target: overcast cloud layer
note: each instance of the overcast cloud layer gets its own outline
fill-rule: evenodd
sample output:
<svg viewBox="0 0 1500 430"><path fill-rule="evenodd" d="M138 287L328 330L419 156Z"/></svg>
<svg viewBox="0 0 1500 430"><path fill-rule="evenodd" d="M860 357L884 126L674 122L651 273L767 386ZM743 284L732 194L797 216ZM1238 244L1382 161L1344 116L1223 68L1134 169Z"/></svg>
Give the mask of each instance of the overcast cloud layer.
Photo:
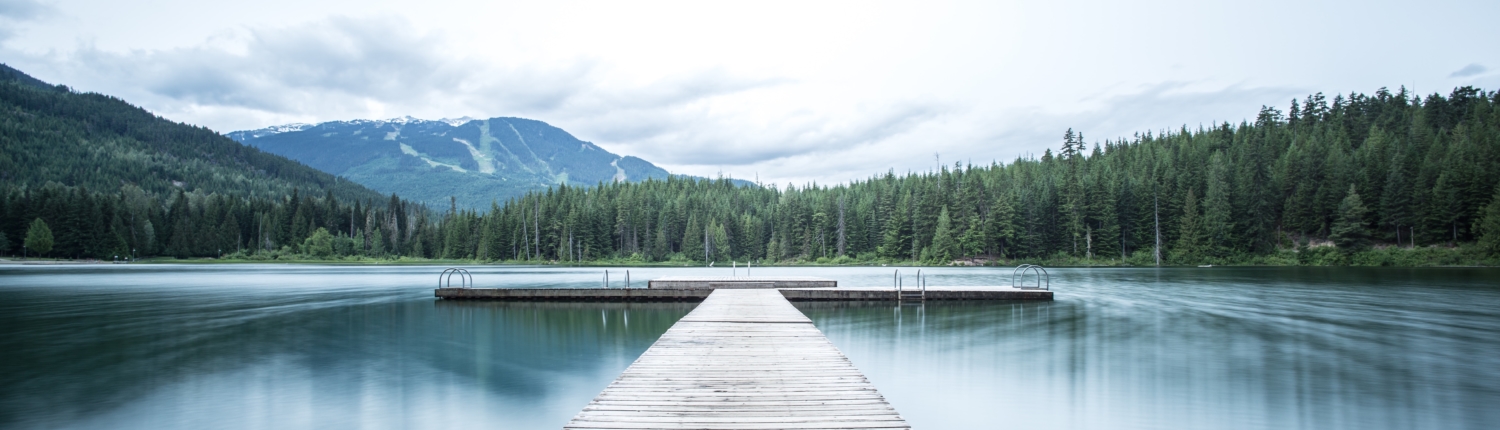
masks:
<svg viewBox="0 0 1500 430"><path fill-rule="evenodd" d="M412 115L421 118L518 116L546 121L617 153L640 156L677 173L731 176L777 183L837 183L885 172L931 169L937 163L1006 161L1057 147L1065 128L1082 131L1090 141L1252 118L1263 104L1285 109L1291 99L1315 92L1341 93L1407 86L1423 93L1446 92L1461 84L1500 89L1500 25L1500 1L1207 3L1186 1L1124 2L745 2L536 2L266 1L227 5L175 0L125 2L46 0L0 0L0 60L49 82L119 96L169 118L225 132L288 123Z"/></svg>

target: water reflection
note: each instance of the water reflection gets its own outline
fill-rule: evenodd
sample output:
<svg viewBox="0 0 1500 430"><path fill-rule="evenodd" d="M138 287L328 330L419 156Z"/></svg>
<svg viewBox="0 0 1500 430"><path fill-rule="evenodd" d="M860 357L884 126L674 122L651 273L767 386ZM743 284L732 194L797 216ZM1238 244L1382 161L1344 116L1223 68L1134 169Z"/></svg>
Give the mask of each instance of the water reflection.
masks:
<svg viewBox="0 0 1500 430"><path fill-rule="evenodd" d="M919 304L815 302L798 304L910 422L921 428L996 428L1495 428L1500 421L1500 340L1500 271L1493 269L1053 269L1054 303L934 302ZM567 421L694 304L688 303L515 303L434 301L431 289L440 267L290 266L0 267L0 428L470 428L557 428ZM575 288L599 286L603 269L539 267L471 267L479 286ZM754 268L756 275L825 276L844 285L890 285L892 268ZM924 268L931 285L993 285L1009 283L1010 269ZM729 275L729 269L630 268L636 288L653 276ZM618 287L623 269L610 269Z"/></svg>
<svg viewBox="0 0 1500 430"><path fill-rule="evenodd" d="M599 304L436 302L428 289L388 288L377 278L390 274L294 274L315 286L282 283L288 272L234 269L237 288L203 285L199 289L131 286L140 273L47 273L49 281L30 279L32 274L1 273L7 300L0 302L0 327L4 327L0 358L0 427L133 428L389 428L560 427L694 304L687 303ZM66 276L77 284L55 281Z"/></svg>
<svg viewBox="0 0 1500 430"><path fill-rule="evenodd" d="M997 425L1039 428L1491 428L1499 423L1500 377L1491 370L1500 364L1500 344L1492 336L1500 327L1495 271L1241 269L1217 271L1063 270L1063 288L1053 303L943 302L898 306L887 303L797 303L915 426L930 428L992 428Z"/></svg>

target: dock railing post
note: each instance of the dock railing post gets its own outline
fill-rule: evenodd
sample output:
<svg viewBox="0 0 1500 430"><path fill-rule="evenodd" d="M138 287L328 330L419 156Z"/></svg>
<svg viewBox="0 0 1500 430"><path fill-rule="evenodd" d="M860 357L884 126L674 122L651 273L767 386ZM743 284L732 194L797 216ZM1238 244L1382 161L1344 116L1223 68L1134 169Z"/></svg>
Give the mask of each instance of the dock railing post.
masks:
<svg viewBox="0 0 1500 430"><path fill-rule="evenodd" d="M627 269L625 277L625 289L630 289L630 273Z"/></svg>
<svg viewBox="0 0 1500 430"><path fill-rule="evenodd" d="M609 274L608 270L604 270L603 281L603 288L605 289L609 289Z"/></svg>

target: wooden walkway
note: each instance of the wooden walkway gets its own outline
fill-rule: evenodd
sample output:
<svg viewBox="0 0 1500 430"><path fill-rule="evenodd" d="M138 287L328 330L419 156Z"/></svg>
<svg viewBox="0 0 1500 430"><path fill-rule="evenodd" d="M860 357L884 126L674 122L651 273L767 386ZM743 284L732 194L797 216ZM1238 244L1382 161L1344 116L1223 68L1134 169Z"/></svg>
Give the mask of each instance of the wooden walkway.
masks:
<svg viewBox="0 0 1500 430"><path fill-rule="evenodd" d="M826 337L776 289L719 289L672 327L564 428L573 429L750 429L911 428L876 389Z"/></svg>

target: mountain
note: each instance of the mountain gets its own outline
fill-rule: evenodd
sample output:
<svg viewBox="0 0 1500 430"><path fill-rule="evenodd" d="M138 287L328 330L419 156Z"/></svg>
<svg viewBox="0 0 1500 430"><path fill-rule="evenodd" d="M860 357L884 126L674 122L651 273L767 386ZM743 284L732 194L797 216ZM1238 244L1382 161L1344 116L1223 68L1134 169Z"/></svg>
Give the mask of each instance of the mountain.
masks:
<svg viewBox="0 0 1500 430"><path fill-rule="evenodd" d="M638 181L650 178L665 179L669 172L637 157L616 155L541 121L518 118L420 120L406 117L387 120L332 121L314 125L296 124L227 133L230 138L262 150L295 159L313 167L365 185L381 192L392 192L433 207L448 207L450 195L464 208L487 208L491 202L502 202L525 193L561 184L588 186L614 181Z"/></svg>
<svg viewBox="0 0 1500 430"><path fill-rule="evenodd" d="M4 64L0 64L0 82L11 82L40 89L44 89L62 91L67 91L66 86L54 86L8 66Z"/></svg>
<svg viewBox="0 0 1500 430"><path fill-rule="evenodd" d="M118 191L122 185L134 185L151 194L165 196L180 190L255 198L281 199L297 188L305 195L323 196L330 192L342 201L382 201L388 196L288 159L245 146L206 128L171 121L117 98L95 93L78 93L64 86L45 83L9 66L0 64L0 163L0 184L26 188L39 188L51 183L103 192Z"/></svg>

